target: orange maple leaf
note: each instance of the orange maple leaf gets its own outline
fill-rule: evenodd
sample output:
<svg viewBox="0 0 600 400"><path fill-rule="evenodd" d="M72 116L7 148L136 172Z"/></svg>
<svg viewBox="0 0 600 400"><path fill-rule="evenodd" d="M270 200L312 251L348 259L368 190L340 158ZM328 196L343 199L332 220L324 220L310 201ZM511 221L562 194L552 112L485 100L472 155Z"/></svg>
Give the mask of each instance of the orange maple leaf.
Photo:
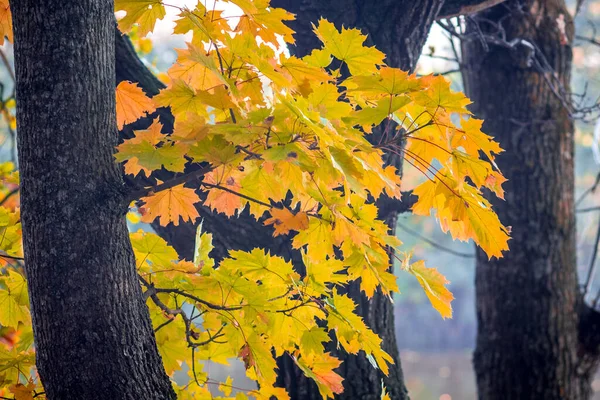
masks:
<svg viewBox="0 0 600 400"><path fill-rule="evenodd" d="M305 212L301 212L294 214L286 208L280 209L274 208L269 211L271 214L271 218L269 218L264 221L264 225L273 225L275 230L272 236L276 236L289 233L290 230L300 231L308 228L309 224L308 216Z"/></svg>
<svg viewBox="0 0 600 400"><path fill-rule="evenodd" d="M12 18L8 0L0 0L0 45L4 45L4 38L6 37L9 42L13 42L13 35Z"/></svg>
<svg viewBox="0 0 600 400"><path fill-rule="evenodd" d="M137 84L127 81L123 81L116 87L116 102L117 122L118 130L122 129L125 125L136 121L147 113L151 113L155 111L156 108L152 100L146 96L142 90Z"/></svg>
<svg viewBox="0 0 600 400"><path fill-rule="evenodd" d="M20 383L11 385L9 388L9 391L14 394L15 400L34 400L33 394L35 387L35 385L31 379L26 386Z"/></svg>
<svg viewBox="0 0 600 400"><path fill-rule="evenodd" d="M236 211L241 209L246 204L239 195L217 188L211 188L208 193L205 204L218 212L221 212L230 217L234 215ZM239 177L235 170L229 172L224 168L220 168L205 175L204 182L213 185L219 185L231 190L239 193L242 188Z"/></svg>
<svg viewBox="0 0 600 400"><path fill-rule="evenodd" d="M177 226L181 217L185 221L189 220L194 221L199 215L193 203L200 202L200 199L193 189L184 188L182 184L162 191L141 199L145 204L146 213L142 217L142 221L148 223L152 223L158 216L160 225L165 226L171 222Z"/></svg>

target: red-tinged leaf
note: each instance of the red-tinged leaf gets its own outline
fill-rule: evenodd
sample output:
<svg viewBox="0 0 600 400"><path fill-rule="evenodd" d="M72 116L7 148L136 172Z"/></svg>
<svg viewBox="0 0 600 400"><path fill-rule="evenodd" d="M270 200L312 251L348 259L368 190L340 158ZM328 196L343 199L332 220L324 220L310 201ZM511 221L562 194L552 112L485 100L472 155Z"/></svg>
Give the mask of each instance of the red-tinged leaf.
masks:
<svg viewBox="0 0 600 400"><path fill-rule="evenodd" d="M504 176L496 171L492 171L487 177L484 183L484 185L495 193L497 197L504 200L504 190L501 185L508 180Z"/></svg>
<svg viewBox="0 0 600 400"><path fill-rule="evenodd" d="M286 208L280 209L274 208L270 210L271 217L264 221L264 225L273 225L275 230L273 235L276 236L289 233L291 230L300 231L308 228L309 222L307 214L303 212L299 212L294 214Z"/></svg>
<svg viewBox="0 0 600 400"><path fill-rule="evenodd" d="M342 383L344 379L333 370L341 365L341 361L327 353L317 354L313 353L294 360L305 375L315 380L321 394L325 398L333 398L335 394L341 394L344 390Z"/></svg>

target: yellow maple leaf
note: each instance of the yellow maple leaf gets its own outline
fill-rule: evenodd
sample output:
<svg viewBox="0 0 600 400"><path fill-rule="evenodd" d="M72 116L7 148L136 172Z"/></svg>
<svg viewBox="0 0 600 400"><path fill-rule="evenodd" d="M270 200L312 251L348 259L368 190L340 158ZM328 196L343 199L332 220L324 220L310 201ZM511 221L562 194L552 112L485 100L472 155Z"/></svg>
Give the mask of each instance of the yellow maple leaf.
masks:
<svg viewBox="0 0 600 400"><path fill-rule="evenodd" d="M344 81L344 86L346 86L350 95L362 94L375 95L387 95L391 96L400 95L416 91L422 88L422 83L414 75L410 76L408 73L397 68L391 68L386 66L379 69L376 73L369 75L364 75L352 76Z"/></svg>
<svg viewBox="0 0 600 400"><path fill-rule="evenodd" d="M193 203L200 202L200 199L193 189L185 188L182 184L165 190L140 199L145 203L145 213L142 217L142 221L150 223L159 217L159 222L163 227L172 222L174 225L178 225L181 217L184 221L193 221L200 216Z"/></svg>
<svg viewBox="0 0 600 400"><path fill-rule="evenodd" d="M504 191L501 185L508 180L503 175L496 171L492 171L486 178L484 185L495 193L497 197L504 200Z"/></svg>
<svg viewBox="0 0 600 400"><path fill-rule="evenodd" d="M206 106L202 100L197 94L195 90L185 82L179 79L172 81L170 86L163 90L153 98L157 106L170 107L172 112L176 118L185 118L187 114L201 114L206 108Z"/></svg>
<svg viewBox="0 0 600 400"><path fill-rule="evenodd" d="M192 30L193 34L192 43L197 46L202 46L204 42L209 42L221 32L224 32L230 29L228 22L228 18L222 16L222 10L217 10L213 9L209 10L199 0L196 6L193 10L185 8L182 9L179 15L179 19L175 20L174 34L185 34Z"/></svg>
<svg viewBox="0 0 600 400"><path fill-rule="evenodd" d="M332 228L330 223L316 218L309 219L309 227L303 230L297 235L294 238L292 244L294 248L298 249L308 243L307 254L310 259L314 261L322 260L329 256L333 256L333 247Z"/></svg>
<svg viewBox="0 0 600 400"><path fill-rule="evenodd" d="M416 277L426 294L434 308L440 313L443 318L452 318L452 311L451 302L454 298L451 292L444 286L450 282L436 269L426 267L423 260L419 260L409 266L408 271Z"/></svg>
<svg viewBox="0 0 600 400"><path fill-rule="evenodd" d="M433 110L441 108L448 112L457 112L466 114L470 114L466 107L471 101L461 92L455 92L450 89L450 81L442 75L431 75L420 78L423 86L428 89L417 92L413 99L418 103L428 108Z"/></svg>
<svg viewBox="0 0 600 400"><path fill-rule="evenodd" d="M0 325L8 327L18 328L19 323L30 323L30 316L28 307L29 301L26 282L24 276L12 270L8 270L8 276L4 278L0 281L4 284L5 288L0 289Z"/></svg>
<svg viewBox="0 0 600 400"><path fill-rule="evenodd" d="M134 122L148 113L149 114L155 111L155 107L153 101L145 95L141 88L135 83L127 81L123 81L116 87L116 100L117 126L119 130L123 128L124 125Z"/></svg>
<svg viewBox="0 0 600 400"><path fill-rule="evenodd" d="M489 175L492 171L491 165L486 161L480 159L469 155L458 150L454 150L452 153L452 166L453 172L458 180L463 181L467 176L470 178L477 188L479 188L484 185Z"/></svg>
<svg viewBox="0 0 600 400"><path fill-rule="evenodd" d="M143 37L153 30L156 22L165 17L166 14L164 6L160 0L115 0L115 11L126 11L126 15L118 21L119 28L124 32L129 32L134 24L139 24L138 34Z"/></svg>
<svg viewBox="0 0 600 400"><path fill-rule="evenodd" d="M385 55L380 51L373 47L365 47L363 44L367 37L361 34L360 30L343 28L339 32L333 24L324 19L320 19L317 27L313 26L315 32L319 38L324 44L324 49L336 58L346 63L352 75L375 72L378 65L382 65Z"/></svg>
<svg viewBox="0 0 600 400"><path fill-rule="evenodd" d="M464 148L465 152L473 156L478 156L479 151L483 151L493 163L494 157L494 153L497 154L504 150L492 138L481 131L483 121L473 118L461 120L461 129L456 129L451 139L452 146L456 147L460 146Z"/></svg>
<svg viewBox="0 0 600 400"><path fill-rule="evenodd" d="M277 45L277 35L281 35L287 43L293 44L294 40L292 35L294 32L282 21L294 19L294 15L281 8L275 8L270 6L270 0L229 0L242 9L244 15L241 16L235 31L249 33L255 36L259 36L265 41Z"/></svg>

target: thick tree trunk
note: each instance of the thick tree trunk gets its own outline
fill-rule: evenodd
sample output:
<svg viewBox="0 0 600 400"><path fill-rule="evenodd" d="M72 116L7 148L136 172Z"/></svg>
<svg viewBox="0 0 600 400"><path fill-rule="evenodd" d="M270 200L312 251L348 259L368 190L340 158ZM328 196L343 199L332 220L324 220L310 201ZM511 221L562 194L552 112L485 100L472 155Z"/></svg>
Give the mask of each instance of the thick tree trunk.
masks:
<svg viewBox="0 0 600 400"><path fill-rule="evenodd" d="M475 116L485 119L484 129L498 141L505 150L496 160L508 181L505 185L506 201L493 199L494 207L504 224L513 228L510 249L503 258L490 260L479 250L477 259L476 284L478 332L474 362L480 399L574 400L590 398L589 380L596 365L597 355L590 358L589 350L598 348L597 333L589 346L581 344L580 310L584 309L577 286L574 201L574 137L568 97L572 55L570 42L573 35L573 25L563 0L511 1L482 13L466 25L472 39L463 41L463 73L467 95L472 99ZM587 309L585 319L598 317L596 312ZM483 49L482 40L486 42L489 49Z"/></svg>
<svg viewBox="0 0 600 400"><path fill-rule="evenodd" d="M338 0L329 2L310 0L299 1L289 0L273 0L272 4L296 14L298 18L289 25L296 31L296 45L290 51L302 57L321 45L312 31L311 23L315 23L321 18L326 18L337 26L354 27L368 35L367 44L375 46L386 54L386 64L405 70L413 70L430 29L443 4L442 0L401 1L395 0L373 1ZM345 377L343 394L338 397L342 399L350 399L375 400L381 397L382 382L392 399L407 399L408 395L406 390L396 341L393 305L390 300L378 291L370 301L361 291L358 284L353 282L348 289L349 294L358 305L356 312L362 316L367 325L383 339L383 349L393 357L395 365L390 368L388 377L373 368L364 355L337 354L343 361L339 371ZM289 359L284 358L279 361L280 372L279 379L294 399L316 399L320 398L314 384L306 379ZM395 230L397 213L380 208L380 215L386 215L386 221L393 233ZM396 157L394 160L387 159L401 170L403 160Z"/></svg>
<svg viewBox="0 0 600 400"><path fill-rule="evenodd" d="M124 216L126 210L121 173L113 158L117 135L115 120L114 21L112 0L16 0L11 2L14 24L18 137L25 261L37 355L37 366L48 399L171 399L175 397L157 350L147 308L143 300Z"/></svg>

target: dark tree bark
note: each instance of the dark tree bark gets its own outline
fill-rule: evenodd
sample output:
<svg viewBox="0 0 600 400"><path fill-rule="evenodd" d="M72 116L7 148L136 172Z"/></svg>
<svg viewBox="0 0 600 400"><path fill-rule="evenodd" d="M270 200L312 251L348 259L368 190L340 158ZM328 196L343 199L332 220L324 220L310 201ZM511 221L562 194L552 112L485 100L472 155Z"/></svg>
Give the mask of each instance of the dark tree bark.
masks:
<svg viewBox="0 0 600 400"><path fill-rule="evenodd" d="M109 0L22 0L11 2L14 24L18 138L25 261L37 355L37 367L48 399L175 399L174 394L158 353L148 312L141 293L124 215L126 211L121 171L114 162L113 153L118 138L115 120L114 24L113 3Z"/></svg>
<svg viewBox="0 0 600 400"><path fill-rule="evenodd" d="M506 201L496 199L492 202L502 222L513 229L510 249L503 258L490 260L478 250L476 281L478 332L474 362L480 399L580 400L591 397L590 379L598 364L598 313L585 306L579 293L576 269L574 194L574 135L568 95L571 70L573 25L563 0L508 1L481 14L467 24L467 33L472 39L463 41L463 73L467 95L473 100L472 112L485 120L484 129L498 141L505 150L496 160L508 181L505 185ZM505 41L497 27L504 29ZM564 31L560 25L561 18L565 23Z"/></svg>

